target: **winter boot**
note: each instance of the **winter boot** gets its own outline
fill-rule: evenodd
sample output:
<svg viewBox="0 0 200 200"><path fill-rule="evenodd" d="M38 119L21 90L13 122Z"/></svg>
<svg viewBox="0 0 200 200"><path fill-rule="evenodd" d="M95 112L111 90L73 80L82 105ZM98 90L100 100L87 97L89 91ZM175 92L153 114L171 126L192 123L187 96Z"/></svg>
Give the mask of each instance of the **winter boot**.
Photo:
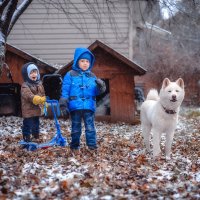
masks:
<svg viewBox="0 0 200 200"><path fill-rule="evenodd" d="M31 142L31 140L30 135L23 135L23 138L25 142Z"/></svg>
<svg viewBox="0 0 200 200"><path fill-rule="evenodd" d="M34 133L32 134L34 139L39 139L39 133Z"/></svg>

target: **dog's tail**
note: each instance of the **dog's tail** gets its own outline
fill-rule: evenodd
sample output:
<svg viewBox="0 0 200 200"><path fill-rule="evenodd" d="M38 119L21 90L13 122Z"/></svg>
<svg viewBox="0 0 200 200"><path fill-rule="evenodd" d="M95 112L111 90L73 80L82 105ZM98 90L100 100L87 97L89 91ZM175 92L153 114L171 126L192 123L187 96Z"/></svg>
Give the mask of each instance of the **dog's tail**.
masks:
<svg viewBox="0 0 200 200"><path fill-rule="evenodd" d="M159 98L158 91L156 89L152 89L148 92L146 100L155 100L155 101L159 100Z"/></svg>

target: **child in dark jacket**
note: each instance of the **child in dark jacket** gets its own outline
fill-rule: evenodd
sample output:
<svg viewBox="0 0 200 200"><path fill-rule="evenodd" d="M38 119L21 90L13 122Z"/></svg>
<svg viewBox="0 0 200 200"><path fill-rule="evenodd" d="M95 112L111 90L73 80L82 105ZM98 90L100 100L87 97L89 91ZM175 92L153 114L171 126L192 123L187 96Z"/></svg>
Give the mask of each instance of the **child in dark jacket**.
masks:
<svg viewBox="0 0 200 200"><path fill-rule="evenodd" d="M40 74L37 66L33 63L28 63L23 66L22 70L22 74L24 81L24 82L21 87L21 104L23 121L22 132L24 141L29 142L31 141L31 133L34 139L39 139L39 116L41 116L41 110L46 100L44 88L40 80Z"/></svg>
<svg viewBox="0 0 200 200"><path fill-rule="evenodd" d="M62 92L61 97L59 102L60 104L61 111L63 114L67 114L67 112L70 112L71 120L71 141L70 148L73 150L78 150L80 147L80 138L82 131L82 120L84 121L85 129L86 143L89 149L97 149L96 132L94 122L96 106L96 96L102 94L106 89L105 83L101 79L97 79L95 75L91 71L94 64L95 59L93 54L86 48L75 48L74 60L72 70L67 73L64 78L62 86Z"/></svg>

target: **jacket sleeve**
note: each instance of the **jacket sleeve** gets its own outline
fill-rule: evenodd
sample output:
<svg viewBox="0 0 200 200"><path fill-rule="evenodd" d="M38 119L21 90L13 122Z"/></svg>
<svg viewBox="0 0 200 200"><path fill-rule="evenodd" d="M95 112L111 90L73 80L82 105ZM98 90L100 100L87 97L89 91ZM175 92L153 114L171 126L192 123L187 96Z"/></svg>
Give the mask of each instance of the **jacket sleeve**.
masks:
<svg viewBox="0 0 200 200"><path fill-rule="evenodd" d="M22 98L26 99L28 101L32 102L34 95L30 89L27 85L23 84L21 88L21 94Z"/></svg>
<svg viewBox="0 0 200 200"><path fill-rule="evenodd" d="M69 96L71 84L71 77L69 71L65 76L63 80L62 88L61 93L61 98L69 99Z"/></svg>
<svg viewBox="0 0 200 200"><path fill-rule="evenodd" d="M96 91L97 95L96 93L97 96L103 94L106 90L106 85L104 81L98 78L95 80L95 82L97 86L97 93Z"/></svg>

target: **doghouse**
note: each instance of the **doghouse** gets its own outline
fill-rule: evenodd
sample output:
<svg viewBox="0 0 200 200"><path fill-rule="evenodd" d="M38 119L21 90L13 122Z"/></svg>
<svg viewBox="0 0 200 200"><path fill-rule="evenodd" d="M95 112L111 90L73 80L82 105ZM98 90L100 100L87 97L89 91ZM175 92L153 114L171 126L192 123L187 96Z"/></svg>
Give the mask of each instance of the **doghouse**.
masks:
<svg viewBox="0 0 200 200"><path fill-rule="evenodd" d="M21 73L21 69L24 64L28 62L34 62L39 67L40 75L41 73L41 78L46 74L51 74L55 72L56 70L57 69L53 67L46 63L15 47L8 44L6 44L6 48L5 63L4 67L2 68L2 72L0 78L0 116L5 115L5 116L10 115L20 116L21 112L20 91L21 85L23 81L23 79Z"/></svg>
<svg viewBox="0 0 200 200"><path fill-rule="evenodd" d="M143 75L147 72L145 69L128 59L116 51L100 41L97 40L87 48L91 50L95 57L95 64L92 70L96 76L102 79L106 82L107 87L107 91L101 96L97 98L97 105L96 120L103 120L113 122L121 121L123 122L134 123L135 119L135 110L136 110L134 89L135 85L134 80L134 76L139 75ZM60 69L59 69L57 73L63 76L71 69L73 62L72 60L70 63ZM98 108L101 107L101 109Z"/></svg>

